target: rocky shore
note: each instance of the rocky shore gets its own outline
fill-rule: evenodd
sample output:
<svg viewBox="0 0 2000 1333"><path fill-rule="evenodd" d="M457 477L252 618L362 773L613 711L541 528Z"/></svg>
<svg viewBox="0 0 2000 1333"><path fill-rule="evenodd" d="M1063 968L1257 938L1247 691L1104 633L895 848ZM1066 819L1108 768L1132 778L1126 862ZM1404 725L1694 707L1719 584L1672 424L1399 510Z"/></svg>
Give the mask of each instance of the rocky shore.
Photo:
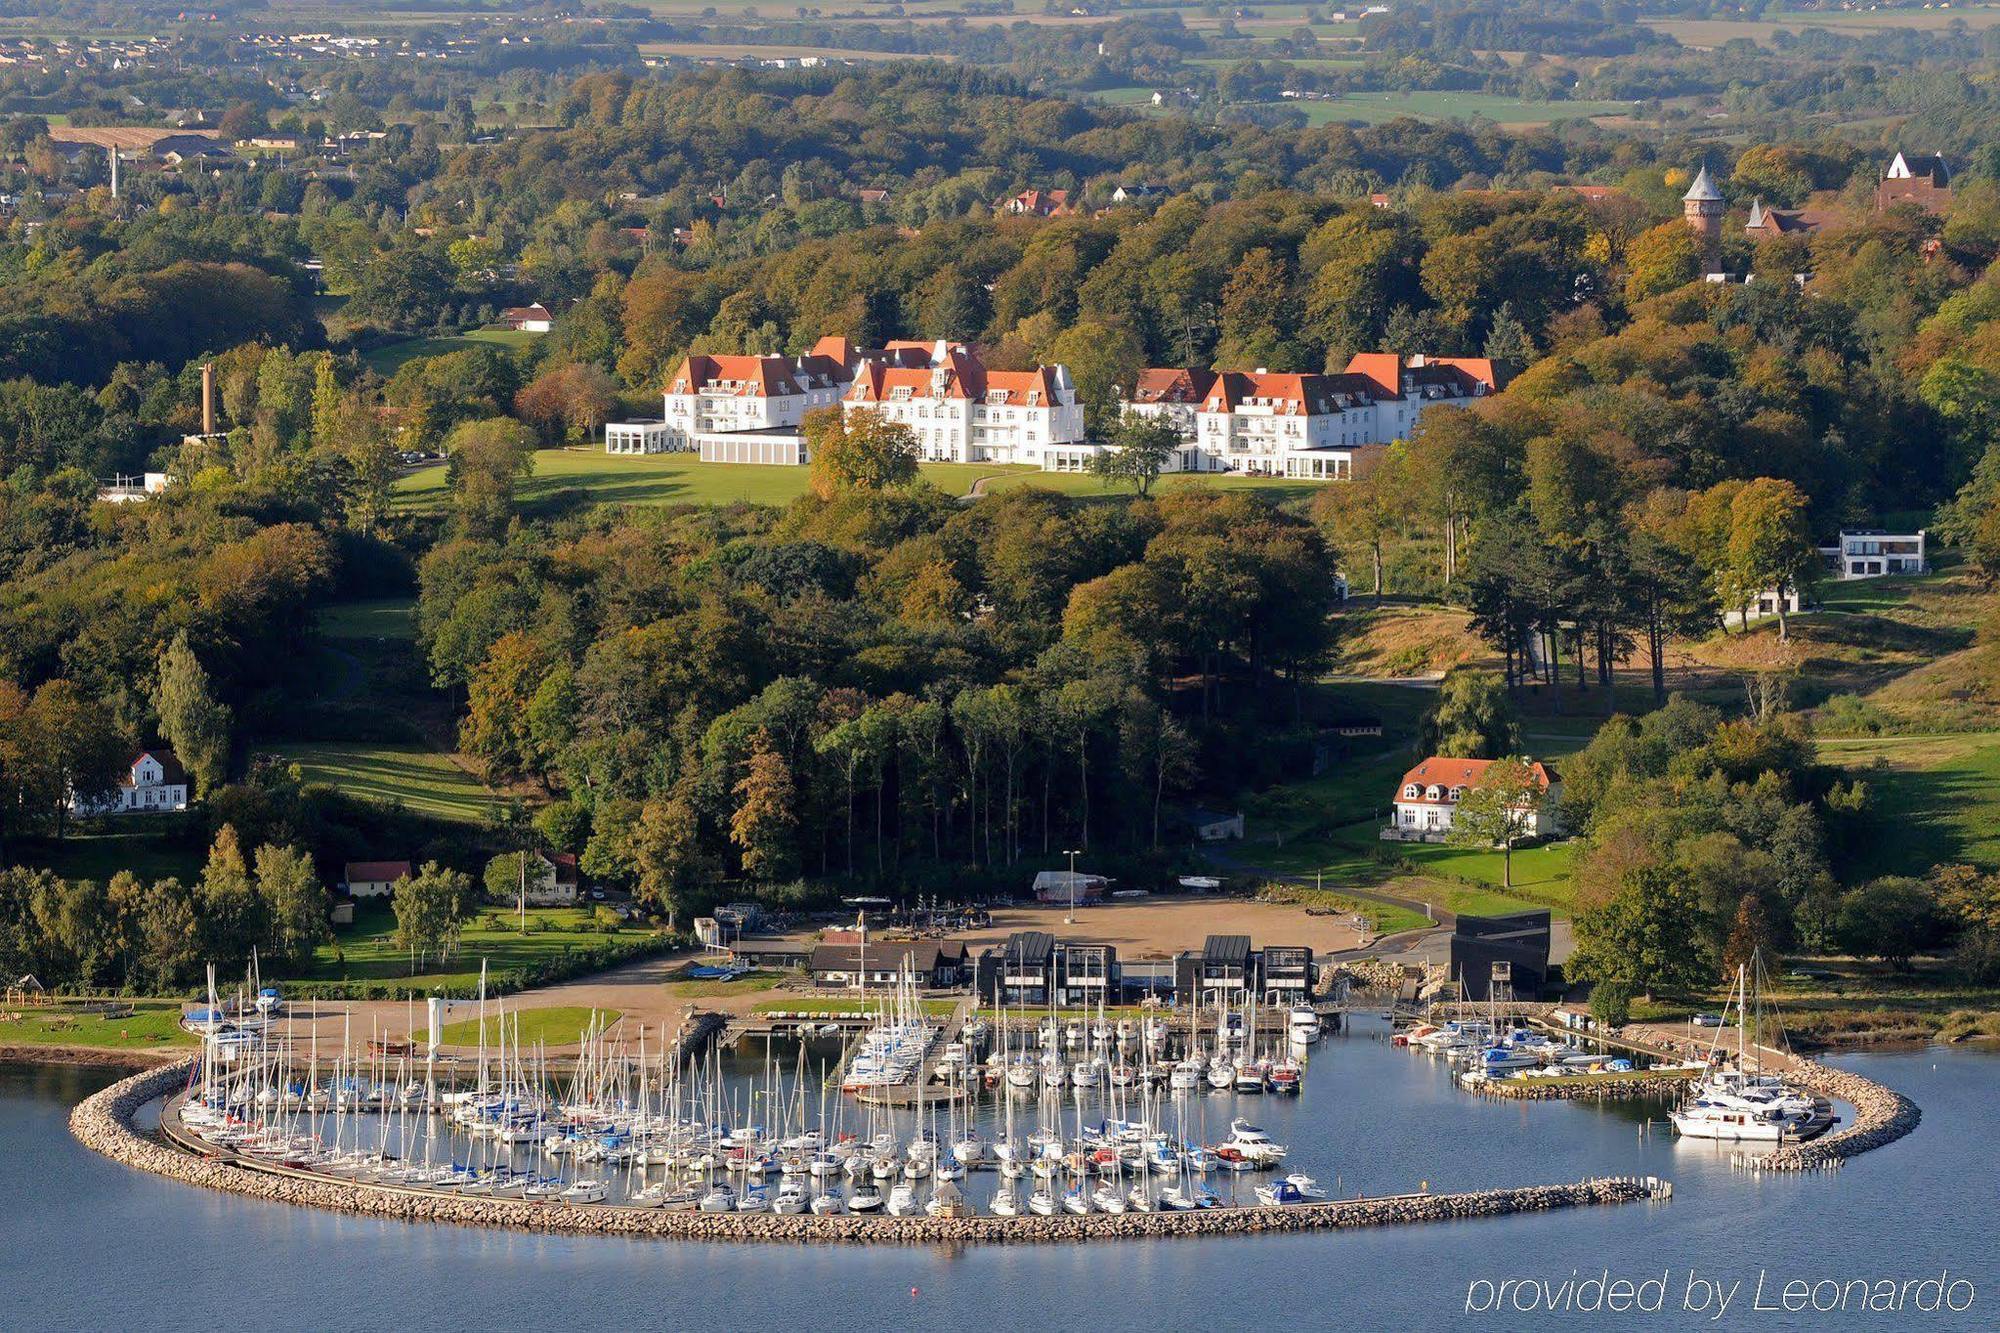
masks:
<svg viewBox="0 0 2000 1333"><path fill-rule="evenodd" d="M1921 1110L1908 1097L1860 1075L1800 1057L1785 1072L1786 1080L1827 1097L1847 1102L1855 1108L1855 1121L1847 1128L1808 1143L1787 1146L1769 1154L1745 1158L1745 1164L1759 1170L1776 1171L1814 1170L1837 1166L1845 1160L1895 1141L1913 1131L1921 1117Z"/></svg>
<svg viewBox="0 0 2000 1333"><path fill-rule="evenodd" d="M270 1200L394 1220L504 1227L522 1230L706 1240L949 1244L1064 1242L1123 1238L1255 1234L1469 1219L1667 1197L1671 1190L1665 1181L1616 1178L1464 1193L1331 1201L1280 1208L1241 1208L1172 1213L1004 1218L910 1218L753 1214L703 1214L602 1206L585 1207L473 1198L345 1182L201 1157L137 1133L131 1121L138 1108L184 1084L188 1066L181 1064L135 1074L83 1101L71 1113L70 1130L86 1146L124 1164L186 1183Z"/></svg>
<svg viewBox="0 0 2000 1333"><path fill-rule="evenodd" d="M1515 1079L1493 1079L1473 1086L1471 1090L1487 1095L1519 1100L1595 1100L1678 1099L1685 1094L1691 1073L1680 1072L1597 1078L1586 1075L1569 1078Z"/></svg>

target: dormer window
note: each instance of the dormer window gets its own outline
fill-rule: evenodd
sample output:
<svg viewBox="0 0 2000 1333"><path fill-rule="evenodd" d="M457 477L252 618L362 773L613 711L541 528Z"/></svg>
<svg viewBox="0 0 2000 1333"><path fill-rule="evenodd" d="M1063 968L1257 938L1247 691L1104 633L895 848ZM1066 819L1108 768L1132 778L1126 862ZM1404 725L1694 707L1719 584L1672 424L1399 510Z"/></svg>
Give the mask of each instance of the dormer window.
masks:
<svg viewBox="0 0 2000 1333"><path fill-rule="evenodd" d="M1009 396L1009 391L1005 389L992 389L987 392L985 400L988 405L999 406L1007 403Z"/></svg>
<svg viewBox="0 0 2000 1333"><path fill-rule="evenodd" d="M1403 791L1403 798L1413 800L1421 798L1421 788L1416 784L1412 783L1406 785Z"/></svg>
<svg viewBox="0 0 2000 1333"><path fill-rule="evenodd" d="M890 396L892 401L908 401L912 395L912 390L906 386L900 386L892 389Z"/></svg>
<svg viewBox="0 0 2000 1333"><path fill-rule="evenodd" d="M1456 803L1460 801L1465 788L1462 786L1454 786L1449 789L1448 798L1451 802Z"/></svg>
<svg viewBox="0 0 2000 1333"><path fill-rule="evenodd" d="M1426 798L1430 800L1435 801L1442 799L1443 795L1443 790L1440 786L1433 784L1426 789Z"/></svg>

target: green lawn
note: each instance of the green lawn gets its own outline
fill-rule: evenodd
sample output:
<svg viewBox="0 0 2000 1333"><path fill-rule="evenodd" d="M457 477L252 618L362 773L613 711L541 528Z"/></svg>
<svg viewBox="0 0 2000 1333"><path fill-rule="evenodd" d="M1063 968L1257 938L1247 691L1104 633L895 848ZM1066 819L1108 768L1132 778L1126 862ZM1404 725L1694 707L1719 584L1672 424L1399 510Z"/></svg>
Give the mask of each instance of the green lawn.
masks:
<svg viewBox="0 0 2000 1333"><path fill-rule="evenodd" d="M595 926L590 912L580 908L532 908L527 913L532 933L519 934L514 912L491 906L464 923L458 954L441 965L433 959L418 977L425 985L463 995L476 993L482 959L493 973L529 966L563 955L564 951L600 944L610 938ZM386 901L363 905L353 925L336 928L335 940L317 947L313 961L296 979L303 981L399 981L411 978L410 958L394 941L395 917Z"/></svg>
<svg viewBox="0 0 2000 1333"><path fill-rule="evenodd" d="M442 1045L470 1048L480 1046L483 1026L485 1043L489 1049L498 1047L503 1036L510 1050L517 1041L524 1051L533 1045L562 1046L579 1044L582 1035L594 1022L600 1031L608 1028L622 1017L621 1011L558 1006L547 1008L509 1009L503 1024L499 1015L490 1013L484 1020L476 1018L446 1025L439 1037Z"/></svg>
<svg viewBox="0 0 2000 1333"><path fill-rule="evenodd" d="M540 450L535 456L534 473L519 486L519 498L530 510L566 491L581 490L597 503L642 505L751 503L784 505L807 492L809 469L799 467L704 463L690 453L616 457L594 448ZM1130 489L1110 485L1094 475L1048 473L1032 467L984 464L925 464L921 474L950 495L966 495L983 478L989 491L1030 484L1086 498L1131 493ZM397 505L422 512L441 508L447 500L446 469L441 465L412 472L396 481ZM1188 486L1266 489L1283 496L1313 494L1315 483L1228 475L1217 477L1165 477L1158 485L1162 491Z"/></svg>
<svg viewBox="0 0 2000 1333"><path fill-rule="evenodd" d="M541 335L510 329L481 329L459 335L410 337L381 345L366 354L363 359L370 368L385 376L392 376L403 365L413 359L440 355L480 345L489 345L512 351L523 349Z"/></svg>
<svg viewBox="0 0 2000 1333"><path fill-rule="evenodd" d="M270 751L280 762L298 764L307 782L327 784L353 796L385 803L399 802L411 811L441 819L474 823L484 822L505 806L503 798L451 763L447 756L418 746L360 742L313 742L278 745Z"/></svg>
<svg viewBox="0 0 2000 1333"><path fill-rule="evenodd" d="M320 630L326 638L413 641L415 636L415 602L413 598L398 597L343 603L324 608L320 615Z"/></svg>
<svg viewBox="0 0 2000 1333"><path fill-rule="evenodd" d="M137 1050L196 1045L196 1039L179 1027L181 1008L177 1002L139 1001L130 1016L110 1018L53 1007L21 1010L21 1019L0 1018L0 1045L60 1045Z"/></svg>
<svg viewBox="0 0 2000 1333"><path fill-rule="evenodd" d="M1876 827L1896 830L1895 836L1870 839L1859 851L1858 875L1922 874L1939 863L1969 863L1990 871L2000 868L2000 731L1936 735L1821 740L1821 755L1827 762L1841 764L1868 783Z"/></svg>
<svg viewBox="0 0 2000 1333"><path fill-rule="evenodd" d="M1430 919L1413 910L1352 897L1340 892L1288 887L1271 892L1272 900L1303 903L1311 907L1322 907L1347 916L1359 915L1367 921L1372 934L1379 936L1428 927L1433 924Z"/></svg>

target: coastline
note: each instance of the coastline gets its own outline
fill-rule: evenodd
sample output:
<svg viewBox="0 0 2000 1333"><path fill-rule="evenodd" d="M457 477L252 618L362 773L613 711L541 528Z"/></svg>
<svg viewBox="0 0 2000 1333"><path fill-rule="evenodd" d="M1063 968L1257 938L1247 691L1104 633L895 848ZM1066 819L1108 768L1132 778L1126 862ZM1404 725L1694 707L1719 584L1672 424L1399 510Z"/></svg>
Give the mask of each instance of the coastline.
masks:
<svg viewBox="0 0 2000 1333"><path fill-rule="evenodd" d="M0 1063L45 1065L60 1067L96 1067L134 1071L143 1071L170 1064L185 1063L191 1054L185 1047L151 1050L50 1043L14 1044L0 1043Z"/></svg>

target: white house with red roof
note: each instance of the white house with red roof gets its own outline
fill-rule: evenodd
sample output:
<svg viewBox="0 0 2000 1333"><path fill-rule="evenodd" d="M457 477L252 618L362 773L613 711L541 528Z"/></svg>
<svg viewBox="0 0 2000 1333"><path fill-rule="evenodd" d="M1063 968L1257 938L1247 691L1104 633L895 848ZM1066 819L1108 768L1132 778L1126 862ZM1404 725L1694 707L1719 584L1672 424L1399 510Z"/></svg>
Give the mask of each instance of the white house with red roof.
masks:
<svg viewBox="0 0 2000 1333"><path fill-rule="evenodd" d="M70 804L72 813L80 815L101 815L134 812L166 812L187 810L189 803L189 782L186 774L170 748L141 750L130 758L125 774L108 794L94 798L72 793Z"/></svg>
<svg viewBox="0 0 2000 1333"><path fill-rule="evenodd" d="M1467 791L1477 786L1495 760L1429 757L1404 774L1394 795L1392 822L1381 831L1384 839L1436 842L1444 841L1451 832L1455 810ZM1527 766L1545 795L1539 807L1528 813L1521 832L1528 839L1557 832L1560 779L1556 771L1543 763L1530 761Z"/></svg>
<svg viewBox="0 0 2000 1333"><path fill-rule="evenodd" d="M396 882L413 874L412 862L406 860L352 861L344 865L340 887L352 898L373 897L386 897L392 895Z"/></svg>
<svg viewBox="0 0 2000 1333"><path fill-rule="evenodd" d="M1436 405L1465 402L1499 390L1505 375L1489 361L1361 354L1337 375L1167 368L1143 370L1126 402L1127 411L1173 421L1187 442L1170 461L1169 471L1233 472L1321 481L1347 480L1367 474L1390 442L1408 437L1423 412Z"/></svg>
<svg viewBox="0 0 2000 1333"><path fill-rule="evenodd" d="M845 397L846 412L872 411L911 428L923 461L1021 463L1053 470L1083 470L1095 448L1084 444L1083 412L1066 366L1052 365L1021 371L990 371L967 346L940 340L933 344L890 343L891 359L864 358Z"/></svg>

